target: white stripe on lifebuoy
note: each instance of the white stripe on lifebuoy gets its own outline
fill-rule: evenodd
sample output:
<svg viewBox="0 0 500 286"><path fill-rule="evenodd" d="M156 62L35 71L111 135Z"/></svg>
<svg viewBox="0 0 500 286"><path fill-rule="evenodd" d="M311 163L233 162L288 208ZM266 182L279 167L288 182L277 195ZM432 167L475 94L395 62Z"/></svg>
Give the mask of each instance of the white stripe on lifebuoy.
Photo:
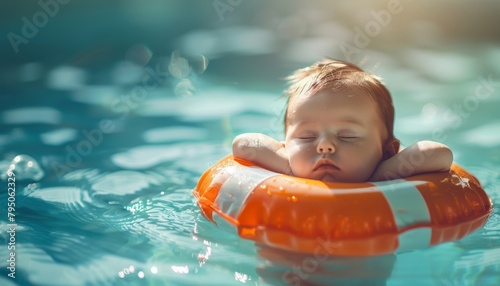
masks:
<svg viewBox="0 0 500 286"><path fill-rule="evenodd" d="M235 219L237 219L243 203L252 192L260 183L269 178L280 174L256 167L248 167L245 171L245 176L231 176L223 183L221 187L215 203L219 207L221 211Z"/></svg>
<svg viewBox="0 0 500 286"><path fill-rule="evenodd" d="M423 223L430 223L431 219L428 207L420 192L414 184L404 180L401 179L388 182L386 181L374 183L384 195L388 202L391 208L398 230L403 230L412 225ZM430 246L431 234L431 228L419 228L409 230L404 232L399 235L399 244L398 251L403 251L412 249L424 248Z"/></svg>

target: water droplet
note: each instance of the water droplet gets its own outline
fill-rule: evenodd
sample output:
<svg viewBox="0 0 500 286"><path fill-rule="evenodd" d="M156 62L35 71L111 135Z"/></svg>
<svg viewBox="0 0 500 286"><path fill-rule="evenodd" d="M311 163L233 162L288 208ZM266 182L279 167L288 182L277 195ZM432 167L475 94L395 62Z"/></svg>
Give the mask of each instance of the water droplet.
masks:
<svg viewBox="0 0 500 286"><path fill-rule="evenodd" d="M280 186L279 189L280 193L284 193L285 191L284 187Z"/></svg>
<svg viewBox="0 0 500 286"><path fill-rule="evenodd" d="M295 196L292 196L291 199L292 202L297 202L298 200L299 199Z"/></svg>
<svg viewBox="0 0 500 286"><path fill-rule="evenodd" d="M261 184L260 187L261 189L266 190L267 189L267 185L265 184Z"/></svg>
<svg viewBox="0 0 500 286"><path fill-rule="evenodd" d="M270 196L272 196L272 192L269 190L268 189L267 194Z"/></svg>
<svg viewBox="0 0 500 286"><path fill-rule="evenodd" d="M44 172L41 168L39 164L35 159L28 155L21 154L16 156L11 162L8 168L7 173L14 173L16 177L16 180L31 180L38 181L44 176Z"/></svg>
<svg viewBox="0 0 500 286"><path fill-rule="evenodd" d="M208 257L206 257L203 253L202 255L201 253L197 255L197 260L202 264L203 264L207 261Z"/></svg>

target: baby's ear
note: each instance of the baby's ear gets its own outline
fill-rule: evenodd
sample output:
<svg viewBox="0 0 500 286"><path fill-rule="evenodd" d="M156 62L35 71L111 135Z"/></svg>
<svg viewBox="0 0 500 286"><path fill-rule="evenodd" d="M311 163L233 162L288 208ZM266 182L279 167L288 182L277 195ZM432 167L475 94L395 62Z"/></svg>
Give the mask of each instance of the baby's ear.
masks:
<svg viewBox="0 0 500 286"><path fill-rule="evenodd" d="M391 138L385 145L382 160L386 160L390 158L399 152L400 146L400 141L395 138Z"/></svg>

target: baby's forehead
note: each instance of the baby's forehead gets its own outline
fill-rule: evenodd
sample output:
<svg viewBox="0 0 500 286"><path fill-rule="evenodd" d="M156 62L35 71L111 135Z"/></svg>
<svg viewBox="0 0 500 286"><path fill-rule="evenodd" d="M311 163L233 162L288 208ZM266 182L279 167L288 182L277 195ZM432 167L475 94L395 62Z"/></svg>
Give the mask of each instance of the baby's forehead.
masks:
<svg viewBox="0 0 500 286"><path fill-rule="evenodd" d="M373 98L371 94L362 89L353 87L345 87L343 88L326 88L316 91L312 90L303 92L295 95L291 95L287 103L287 110L295 108L310 100L314 97L320 94L326 94L333 97L345 97L352 98L356 97L356 99L360 98L367 99L366 103L376 106L378 105L376 101ZM323 107L328 108L328 105Z"/></svg>
<svg viewBox="0 0 500 286"><path fill-rule="evenodd" d="M327 111L331 109L332 114L338 114L338 118L345 122L355 122L363 119L370 118L368 126L379 126L382 130L387 131L385 126L383 117L378 104L368 92L360 89L344 89L335 91L327 90L322 90L312 94L303 93L289 98L285 120L285 126L295 125L300 122L310 122L315 120L318 116L320 117L324 115L323 111ZM324 98L334 97L340 101L329 102L321 100L312 106L308 103L317 96L321 96ZM338 102L349 102L349 104L343 104ZM338 108L340 103L341 109Z"/></svg>

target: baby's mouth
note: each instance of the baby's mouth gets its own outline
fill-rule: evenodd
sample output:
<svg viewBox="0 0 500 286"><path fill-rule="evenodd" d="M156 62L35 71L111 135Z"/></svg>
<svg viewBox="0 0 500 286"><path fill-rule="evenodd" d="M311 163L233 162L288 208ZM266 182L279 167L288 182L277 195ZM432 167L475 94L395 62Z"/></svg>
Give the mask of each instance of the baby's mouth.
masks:
<svg viewBox="0 0 500 286"><path fill-rule="evenodd" d="M313 169L313 171L339 171L340 169L331 161L327 159L320 159L315 165Z"/></svg>

